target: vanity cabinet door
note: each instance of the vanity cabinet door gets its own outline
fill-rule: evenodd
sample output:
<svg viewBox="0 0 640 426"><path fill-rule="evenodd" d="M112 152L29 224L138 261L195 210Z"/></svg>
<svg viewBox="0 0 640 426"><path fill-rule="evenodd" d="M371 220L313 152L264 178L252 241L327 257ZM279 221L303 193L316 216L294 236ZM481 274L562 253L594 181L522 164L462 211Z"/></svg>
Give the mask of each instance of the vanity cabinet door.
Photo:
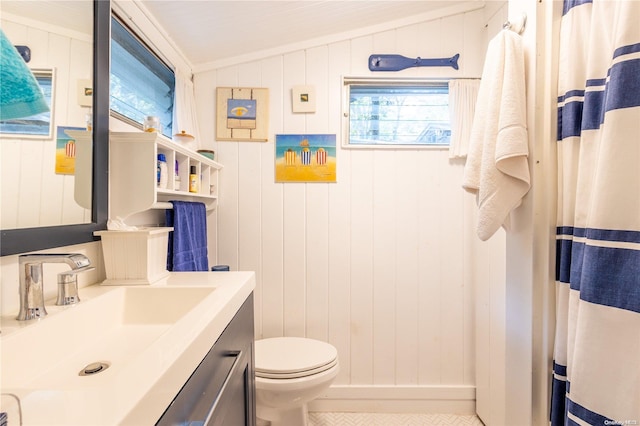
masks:
<svg viewBox="0 0 640 426"><path fill-rule="evenodd" d="M218 340L188 380L157 423L158 426L184 424L192 424L216 426L256 426L255 401L253 307L253 296L250 295Z"/></svg>

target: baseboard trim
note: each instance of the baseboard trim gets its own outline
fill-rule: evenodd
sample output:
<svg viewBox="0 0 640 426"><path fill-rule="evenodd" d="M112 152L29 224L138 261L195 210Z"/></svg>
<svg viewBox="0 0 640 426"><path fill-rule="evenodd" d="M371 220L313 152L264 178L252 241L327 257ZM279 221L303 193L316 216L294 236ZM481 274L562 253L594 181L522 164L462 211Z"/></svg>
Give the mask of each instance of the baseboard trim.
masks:
<svg viewBox="0 0 640 426"><path fill-rule="evenodd" d="M475 386L381 386L373 385L369 386L355 385L336 385L330 387L322 396L309 403L309 411L336 412L409 413L441 414L440 413L467 415L475 415Z"/></svg>

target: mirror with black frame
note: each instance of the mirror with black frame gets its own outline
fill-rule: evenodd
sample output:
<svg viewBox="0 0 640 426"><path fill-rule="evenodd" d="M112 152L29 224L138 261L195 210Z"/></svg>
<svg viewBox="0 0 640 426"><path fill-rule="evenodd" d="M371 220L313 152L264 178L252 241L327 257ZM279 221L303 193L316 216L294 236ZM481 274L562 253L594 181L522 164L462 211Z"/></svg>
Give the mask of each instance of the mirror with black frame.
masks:
<svg viewBox="0 0 640 426"><path fill-rule="evenodd" d="M65 223L49 223L45 221L45 226L3 226L1 230L0 251L2 256L95 241L94 230L105 229L108 211L108 163L109 111L109 64L111 4L109 0L83 0L79 1L39 0L37 1L16 3L29 3L28 9L35 15L24 20L35 28L26 36L34 38L36 44L38 38L46 36L51 28L47 28L47 24L41 24L45 18L37 14L52 7L58 7L69 12L70 8L82 8L89 11L87 18L92 22L92 44L88 47L93 53L90 67L93 82L92 93L88 100L86 112L90 112L92 133L84 131L90 143L89 166L86 178L82 180L91 195L88 200L79 202L80 206L88 211L87 217L71 224ZM80 82L69 82L69 70L62 67L55 67L53 74L53 84L65 77L67 84L58 91L60 96L76 96L76 83L80 88ZM28 158L14 167L41 175L40 181L48 180L43 171L34 169L33 165L28 163L29 153L28 142L22 146L22 158ZM81 66L73 62L77 55L68 54L74 49L68 47L58 50L50 49L46 52L32 52L32 54L63 55L67 52L69 60L63 61L71 68ZM18 177L2 175L2 191L16 191L11 185L19 185ZM16 214L33 215L29 207L18 207ZM12 2L3 0L0 6L4 14ZM45 201L39 209L46 215L48 206ZM55 134L48 142L55 144ZM56 117L55 107L50 116ZM71 200L76 203L77 197L71 196ZM32 155L45 155L35 151ZM41 3L43 7L39 8L36 3ZM78 95L78 103L83 102ZM43 193L42 189L38 188L38 192ZM63 193L58 196L63 200ZM4 208L12 207L9 203ZM3 194L2 199L4 205L5 198ZM39 24L45 27L38 29ZM74 192L73 188L66 191Z"/></svg>

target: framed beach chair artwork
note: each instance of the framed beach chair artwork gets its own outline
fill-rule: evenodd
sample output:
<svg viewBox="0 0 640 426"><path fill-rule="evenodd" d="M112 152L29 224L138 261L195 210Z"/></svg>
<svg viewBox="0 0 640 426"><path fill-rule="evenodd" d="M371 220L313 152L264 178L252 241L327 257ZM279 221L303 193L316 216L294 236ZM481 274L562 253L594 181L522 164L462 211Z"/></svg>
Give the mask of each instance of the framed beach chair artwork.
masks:
<svg viewBox="0 0 640 426"><path fill-rule="evenodd" d="M336 182L336 134L277 134L275 144L275 182Z"/></svg>

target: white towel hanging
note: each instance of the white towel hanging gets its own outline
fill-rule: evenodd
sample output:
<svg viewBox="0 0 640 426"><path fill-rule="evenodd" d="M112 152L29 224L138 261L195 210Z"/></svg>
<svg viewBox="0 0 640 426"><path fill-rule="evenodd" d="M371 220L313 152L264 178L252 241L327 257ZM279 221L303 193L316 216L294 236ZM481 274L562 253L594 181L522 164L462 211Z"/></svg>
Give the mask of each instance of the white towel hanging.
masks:
<svg viewBox="0 0 640 426"><path fill-rule="evenodd" d="M467 191L476 194L479 211L477 233L480 239L484 241L491 237L502 225L506 230L510 230L510 212L520 205L522 197L527 193L530 187L530 180L528 164L528 137L526 125L526 110L524 56L521 37L512 31L502 31L490 41L485 61L472 130L467 161L464 172L463 186Z"/></svg>

